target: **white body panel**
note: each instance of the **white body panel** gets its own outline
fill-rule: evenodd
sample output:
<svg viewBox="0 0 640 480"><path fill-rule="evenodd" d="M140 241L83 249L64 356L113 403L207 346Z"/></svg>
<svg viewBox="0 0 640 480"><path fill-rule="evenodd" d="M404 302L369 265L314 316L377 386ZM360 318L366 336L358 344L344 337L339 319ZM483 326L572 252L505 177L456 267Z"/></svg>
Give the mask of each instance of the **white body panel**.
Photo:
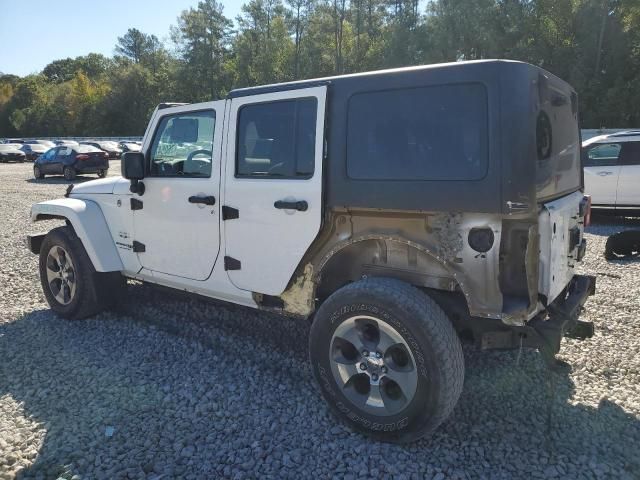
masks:
<svg viewBox="0 0 640 480"><path fill-rule="evenodd" d="M211 176L207 178L149 176L144 179L145 191L143 196L133 195L136 199L143 202L143 209L133 211L133 227L135 240L145 245L146 251L138 254L139 263L148 270L202 281L209 277L216 261L220 246L220 224L219 205L221 150L225 101L198 104L198 110L214 110L216 114L215 129L210 133L213 143ZM151 134L146 137L143 151L147 152L156 127L162 116L193 111L193 106L182 106L164 109L158 112L152 121ZM216 200L215 205L192 204L187 200L192 196L213 196Z"/></svg>
<svg viewBox="0 0 640 480"><path fill-rule="evenodd" d="M576 192L567 196L545 204L539 216L540 253L539 268L539 292L546 296L548 303L552 302L566 286L574 275L574 259L570 258L569 245L569 231L577 225L580 229L580 241L582 241L584 226L578 223L578 216L579 206L583 196L582 192Z"/></svg>
<svg viewBox="0 0 640 480"><path fill-rule="evenodd" d="M620 167L620 172L617 189L617 196L616 207L640 207L640 164L636 165L624 165Z"/></svg>
<svg viewBox="0 0 640 480"><path fill-rule="evenodd" d="M322 187L323 137L326 86L235 98L230 103L228 140L226 144L224 182L224 204L239 210L239 218L223 222L224 236L226 240L225 255L241 261L241 269L228 271L231 282L240 289L278 296L284 291L301 259L319 232L322 213ZM238 122L238 110L248 104L316 96L317 102L315 149L315 166L313 176L307 179L237 178L235 174L236 142L236 126ZM277 209L273 205L278 200L293 201L307 201L308 211L285 210Z"/></svg>
<svg viewBox="0 0 640 480"><path fill-rule="evenodd" d="M122 271L123 267L120 257L113 242L109 227L99 205L94 201L71 198L63 198L34 204L31 210L32 221L38 221L40 216L53 216L67 218L74 228L97 272Z"/></svg>
<svg viewBox="0 0 640 480"><path fill-rule="evenodd" d="M618 182L621 166L600 166L598 167L584 167L584 174L585 194L591 195L593 205L608 205L612 206L616 204Z"/></svg>

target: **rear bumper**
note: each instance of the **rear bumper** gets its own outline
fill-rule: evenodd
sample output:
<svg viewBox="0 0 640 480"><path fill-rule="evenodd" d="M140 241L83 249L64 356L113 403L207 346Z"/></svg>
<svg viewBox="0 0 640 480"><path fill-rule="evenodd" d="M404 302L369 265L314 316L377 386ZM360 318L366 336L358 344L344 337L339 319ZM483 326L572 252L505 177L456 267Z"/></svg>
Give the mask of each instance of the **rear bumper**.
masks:
<svg viewBox="0 0 640 480"><path fill-rule="evenodd" d="M546 359L552 359L559 350L562 336L581 339L591 338L594 332L593 323L579 320L579 315L589 296L595 294L596 282L596 277L584 275L574 275L566 287L553 303L547 306L546 310L540 313L523 327L513 327L484 331L481 336L481 348L485 349L498 348L515 348L519 346L539 349Z"/></svg>
<svg viewBox="0 0 640 480"><path fill-rule="evenodd" d="M552 356L559 351L562 337L566 336L574 338L584 339L592 337L594 332L593 322L579 321L579 315L589 296L595 294L596 282L596 277L584 275L574 275L564 292L547 308L548 318L544 314L536 317L526 326L534 331L533 340L541 351Z"/></svg>

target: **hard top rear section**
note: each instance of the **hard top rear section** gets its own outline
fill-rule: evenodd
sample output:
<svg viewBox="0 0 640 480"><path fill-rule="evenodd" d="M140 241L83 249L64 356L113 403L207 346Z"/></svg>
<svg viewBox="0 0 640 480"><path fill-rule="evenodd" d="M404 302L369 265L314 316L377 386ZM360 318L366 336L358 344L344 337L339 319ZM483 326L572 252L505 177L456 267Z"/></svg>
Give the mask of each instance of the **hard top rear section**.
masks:
<svg viewBox="0 0 640 480"><path fill-rule="evenodd" d="M571 193L581 187L580 144L576 93L567 83L539 68L525 63L499 60L488 60L406 68L238 90L231 93L231 98L320 85L328 85L326 202L329 207L349 207L422 211L455 211L510 214L525 211L533 215L539 203Z"/></svg>
<svg viewBox="0 0 640 480"><path fill-rule="evenodd" d="M534 211L539 204L570 194L582 188L581 142L578 115L578 96L569 84L541 68L519 63L507 63L502 66L505 72L501 77L501 143L500 147L503 166L503 192L505 213L515 213L520 210Z"/></svg>

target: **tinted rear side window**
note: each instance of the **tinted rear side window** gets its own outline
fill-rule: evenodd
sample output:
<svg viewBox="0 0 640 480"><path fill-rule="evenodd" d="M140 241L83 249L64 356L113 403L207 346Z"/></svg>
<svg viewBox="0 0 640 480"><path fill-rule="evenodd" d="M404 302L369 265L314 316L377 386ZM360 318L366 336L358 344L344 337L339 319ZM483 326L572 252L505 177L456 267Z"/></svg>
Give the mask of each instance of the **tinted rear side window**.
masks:
<svg viewBox="0 0 640 480"><path fill-rule="evenodd" d="M488 110L486 88L480 84L457 84L357 94L350 98L348 109L347 161L347 174L352 179L375 180L479 180L485 176L488 166Z"/></svg>
<svg viewBox="0 0 640 480"><path fill-rule="evenodd" d="M242 107L239 112L236 169L236 177L273 178L309 178L314 174L315 156L317 100L312 97L258 104L250 104Z"/></svg>
<svg viewBox="0 0 640 480"><path fill-rule="evenodd" d="M640 142L624 142L623 149L621 157L621 165L640 165Z"/></svg>

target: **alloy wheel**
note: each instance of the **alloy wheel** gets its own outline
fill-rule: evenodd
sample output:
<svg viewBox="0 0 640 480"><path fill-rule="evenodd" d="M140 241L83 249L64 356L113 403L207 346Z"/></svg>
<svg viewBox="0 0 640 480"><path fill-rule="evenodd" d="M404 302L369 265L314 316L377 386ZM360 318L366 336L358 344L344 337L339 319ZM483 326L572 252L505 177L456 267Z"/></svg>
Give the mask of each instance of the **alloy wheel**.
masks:
<svg viewBox="0 0 640 480"><path fill-rule="evenodd" d="M60 246L53 246L49 251L47 256L46 263L47 283L52 294L61 305L67 305L73 300L76 290L76 276L74 264L71 258L65 249Z"/></svg>
<svg viewBox="0 0 640 480"><path fill-rule="evenodd" d="M359 408L370 414L378 416L388 416L398 414L411 403L417 388L417 369L414 357L406 341L395 328L380 319L370 316L355 316L345 320L336 329L331 340L329 352L333 377L347 399Z"/></svg>

